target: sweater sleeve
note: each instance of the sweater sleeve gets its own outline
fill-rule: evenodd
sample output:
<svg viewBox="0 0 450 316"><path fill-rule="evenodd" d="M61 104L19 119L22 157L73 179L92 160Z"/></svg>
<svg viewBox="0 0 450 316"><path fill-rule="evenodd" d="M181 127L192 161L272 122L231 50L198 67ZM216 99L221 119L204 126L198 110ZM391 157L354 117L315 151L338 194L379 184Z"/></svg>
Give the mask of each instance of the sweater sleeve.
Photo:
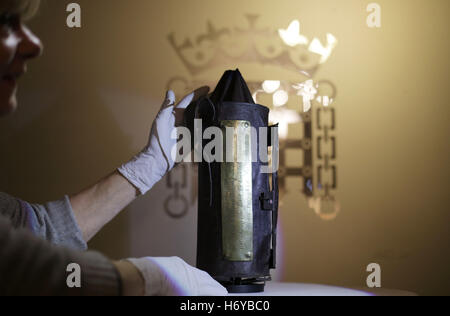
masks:
<svg viewBox="0 0 450 316"><path fill-rule="evenodd" d="M79 252L65 248L52 245L45 241L35 236L26 229L16 229L11 226L10 222L0 216L0 295L120 295L121 290L120 275L110 260L95 252ZM81 288L68 288L67 279L72 271L67 273L68 265L72 263L79 264L81 275Z"/></svg>
<svg viewBox="0 0 450 316"><path fill-rule="evenodd" d="M62 200L46 203L45 205L31 204L12 197L4 193L0 193L0 215L10 220L11 225L17 229L22 228L26 228L34 234L50 242L55 245L63 246L79 250L87 250L87 245L82 236L81 231L75 219L71 205L68 197L66 195Z"/></svg>

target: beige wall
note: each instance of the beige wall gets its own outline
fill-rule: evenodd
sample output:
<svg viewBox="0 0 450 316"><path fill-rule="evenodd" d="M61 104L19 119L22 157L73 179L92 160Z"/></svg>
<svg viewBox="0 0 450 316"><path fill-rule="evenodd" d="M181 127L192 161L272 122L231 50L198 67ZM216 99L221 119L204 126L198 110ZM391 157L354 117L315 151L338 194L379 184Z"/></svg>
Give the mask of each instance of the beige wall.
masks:
<svg viewBox="0 0 450 316"><path fill-rule="evenodd" d="M145 144L151 121L160 106L169 77L189 75L166 40L172 30L181 38L204 31L208 19L220 26L243 25L245 13L260 14L260 25L274 28L285 27L293 19L301 20L303 33L323 39L327 32L333 33L340 42L330 59L316 76L332 80L337 85L339 195L342 210L336 220L327 222L320 219L309 209L305 198L294 190L284 198L281 217L281 230L283 238L282 266L277 276L286 281L312 282L348 286L365 286L366 266L373 261L382 265L383 287L414 291L420 294L450 294L449 221L449 99L449 0L378 0L382 7L382 29L370 29L365 25L367 1L356 0L286 1L207 1L81 0L83 27L79 30L69 30L65 25L65 5L71 1L46 0L38 17L30 24L47 46L43 57L32 65L20 88L20 109L14 116L0 121L1 168L0 189L30 201L43 202L79 190L112 170ZM90 245L113 257L152 255L180 255L193 264L195 256L195 206L183 220L168 219L163 210L165 186L162 182L150 195L139 200L101 232ZM270 78L278 70L237 64L247 78ZM218 79L225 69L217 67L207 75Z"/></svg>

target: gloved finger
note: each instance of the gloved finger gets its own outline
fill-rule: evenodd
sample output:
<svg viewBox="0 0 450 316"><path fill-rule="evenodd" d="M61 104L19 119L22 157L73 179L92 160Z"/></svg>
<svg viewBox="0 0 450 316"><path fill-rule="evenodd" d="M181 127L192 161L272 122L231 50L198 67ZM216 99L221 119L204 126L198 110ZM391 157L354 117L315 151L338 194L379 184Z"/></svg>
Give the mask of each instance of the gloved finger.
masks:
<svg viewBox="0 0 450 316"><path fill-rule="evenodd" d="M184 120L184 112L187 107L193 102L198 100L200 98L206 96L209 92L210 88L208 86L204 86L197 89L193 92L187 96L174 108L175 122L175 126L181 126Z"/></svg>
<svg viewBox="0 0 450 316"><path fill-rule="evenodd" d="M165 99L161 107L160 111L161 111L169 107L170 107L174 106L176 102L176 98L175 94L172 90L168 90L166 93Z"/></svg>
<svg viewBox="0 0 450 316"><path fill-rule="evenodd" d="M208 94L210 89L208 86L202 86L183 98L175 108L178 109L185 109L191 103Z"/></svg>

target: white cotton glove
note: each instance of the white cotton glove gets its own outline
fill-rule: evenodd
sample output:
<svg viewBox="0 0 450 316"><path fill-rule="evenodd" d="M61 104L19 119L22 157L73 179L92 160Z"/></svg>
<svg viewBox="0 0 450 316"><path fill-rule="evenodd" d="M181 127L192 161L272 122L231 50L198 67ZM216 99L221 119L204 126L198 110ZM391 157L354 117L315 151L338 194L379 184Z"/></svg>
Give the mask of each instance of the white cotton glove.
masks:
<svg viewBox="0 0 450 316"><path fill-rule="evenodd" d="M141 273L145 281L145 296L224 296L228 294L227 290L217 282L207 273L189 265L181 259L177 257L163 258L148 257L139 259L126 259L136 266Z"/></svg>
<svg viewBox="0 0 450 316"><path fill-rule="evenodd" d="M184 110L191 102L205 95L209 92L209 87L203 87L186 96L178 105L175 105L175 95L173 91L169 90L166 95L166 99L162 105L161 109L153 123L149 139L148 144L141 152L130 161L119 168L118 171L144 195L147 192L173 168L175 163L172 154L172 150L176 145L178 136L176 132L176 127L181 125L183 116Z"/></svg>

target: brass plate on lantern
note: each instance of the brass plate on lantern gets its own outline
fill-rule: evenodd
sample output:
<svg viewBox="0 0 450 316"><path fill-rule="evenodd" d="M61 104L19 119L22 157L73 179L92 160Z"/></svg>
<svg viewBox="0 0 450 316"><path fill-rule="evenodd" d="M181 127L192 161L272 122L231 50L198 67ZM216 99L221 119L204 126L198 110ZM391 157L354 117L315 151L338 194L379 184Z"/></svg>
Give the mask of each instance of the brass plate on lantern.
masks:
<svg viewBox="0 0 450 316"><path fill-rule="evenodd" d="M253 261L253 218L252 195L252 152L251 125L249 121L231 120L221 121L222 132L224 139L224 151L223 155L224 161L221 165L221 195L222 217L222 234L223 254L225 259L231 261Z"/></svg>

